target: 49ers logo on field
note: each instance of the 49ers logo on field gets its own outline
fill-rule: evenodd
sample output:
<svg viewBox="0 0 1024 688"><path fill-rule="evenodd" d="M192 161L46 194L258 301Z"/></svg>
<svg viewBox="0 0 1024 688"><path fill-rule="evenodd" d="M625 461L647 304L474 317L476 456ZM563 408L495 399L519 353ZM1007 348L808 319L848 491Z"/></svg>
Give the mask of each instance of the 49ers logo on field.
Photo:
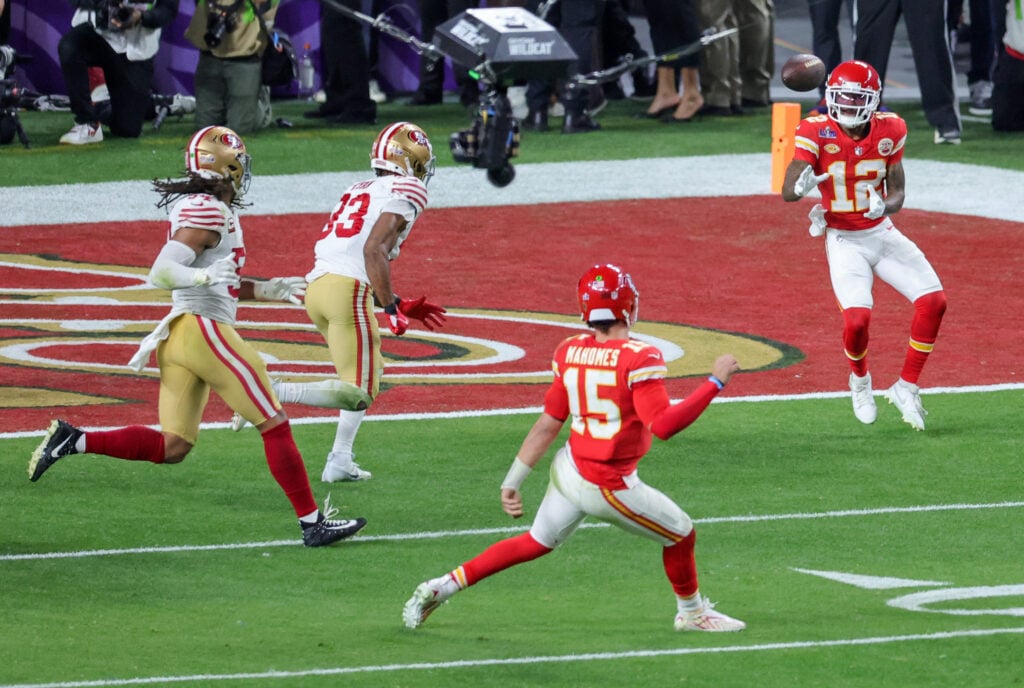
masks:
<svg viewBox="0 0 1024 688"><path fill-rule="evenodd" d="M47 413L52 405L117 408L117 422L153 422L158 370L150 366L139 375L126 366L140 341L169 310L168 293L146 284L147 269L97 264L87 265L35 256L0 256L0 263L9 269L0 290L0 299L23 297L24 304L7 307L6 330L0 341L0 365L15 372L7 377L6 407L0 403L0 431L17 430L4 421L4 412L35 405ZM458 400L465 403L474 396L468 388L498 385L537 385L551 381L550 356L560 341L586 329L578 316L535 312L449 308L446 326L442 331L411 330L402 337L390 337L384 329L385 386L459 386ZM272 375L286 379L324 379L335 375L326 346L300 306L241 302L237 329L263 356ZM666 323L641 322L634 335L661 348L673 379L708 374L716 354L727 349L743 360L745 370L775 367L800 359L799 354L787 346L750 337ZM30 381L45 371L60 382L42 393ZM538 392L532 388L518 403L536 403ZM415 411L429 411L419 399Z"/></svg>

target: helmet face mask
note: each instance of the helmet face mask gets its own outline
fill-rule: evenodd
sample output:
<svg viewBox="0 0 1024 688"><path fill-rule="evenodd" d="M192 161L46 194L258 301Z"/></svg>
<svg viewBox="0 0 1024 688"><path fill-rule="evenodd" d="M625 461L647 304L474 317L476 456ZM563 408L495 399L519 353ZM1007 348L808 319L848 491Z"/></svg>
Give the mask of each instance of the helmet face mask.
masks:
<svg viewBox="0 0 1024 688"><path fill-rule="evenodd" d="M434 173L436 159L429 139L422 128L409 122L395 122L384 128L377 137L370 151L371 168L402 176L414 177L427 184Z"/></svg>
<svg viewBox="0 0 1024 688"><path fill-rule="evenodd" d="M581 318L584 322L595 322L621 320L631 327L637 320L639 304L639 293L634 284L630 275L617 266L610 264L592 266L579 280L577 292Z"/></svg>
<svg viewBox="0 0 1024 688"><path fill-rule="evenodd" d="M839 64L829 76L825 92L825 96L829 117L842 126L854 128L867 124L880 104L881 88L879 74L865 62L852 60Z"/></svg>
<svg viewBox="0 0 1024 688"><path fill-rule="evenodd" d="M221 126L209 126L194 134L186 148L185 158L187 171L208 179L226 179L230 181L237 199L243 197L248 190L251 180L251 159L241 138L231 129Z"/></svg>

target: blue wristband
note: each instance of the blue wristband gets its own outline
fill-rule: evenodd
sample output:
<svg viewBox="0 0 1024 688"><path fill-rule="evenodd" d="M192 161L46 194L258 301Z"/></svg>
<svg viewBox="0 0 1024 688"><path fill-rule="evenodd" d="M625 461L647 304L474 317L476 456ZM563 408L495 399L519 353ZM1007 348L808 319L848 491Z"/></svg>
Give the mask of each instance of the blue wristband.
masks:
<svg viewBox="0 0 1024 688"><path fill-rule="evenodd" d="M707 379L717 386L720 391L725 387L725 383L715 376L712 375Z"/></svg>

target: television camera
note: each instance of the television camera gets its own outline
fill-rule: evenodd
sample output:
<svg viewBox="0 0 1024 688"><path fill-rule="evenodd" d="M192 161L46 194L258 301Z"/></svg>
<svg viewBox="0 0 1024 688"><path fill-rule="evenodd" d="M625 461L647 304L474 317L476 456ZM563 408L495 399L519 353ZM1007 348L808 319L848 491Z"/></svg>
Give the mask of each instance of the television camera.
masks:
<svg viewBox="0 0 1024 688"><path fill-rule="evenodd" d="M454 160L487 170L487 178L494 186L505 187L514 179L515 171L509 160L518 155L520 143L519 125L507 96L507 88L516 81L536 79L565 79L576 55L554 28L535 15L520 7L468 9L436 28L434 43L426 43L396 27L382 14L375 18L350 9L333 0L320 0L323 4L400 40L428 59L437 62L446 57L467 68L483 87L478 108L470 128L450 134L449 144Z"/></svg>
<svg viewBox="0 0 1024 688"><path fill-rule="evenodd" d="M14 73L15 65L29 62L32 57L25 55L20 55L9 45L0 46L0 145L5 145L11 143L16 135L25 148L30 148L30 143L18 116L18 112L22 101L27 95L25 90L12 78L8 77Z"/></svg>

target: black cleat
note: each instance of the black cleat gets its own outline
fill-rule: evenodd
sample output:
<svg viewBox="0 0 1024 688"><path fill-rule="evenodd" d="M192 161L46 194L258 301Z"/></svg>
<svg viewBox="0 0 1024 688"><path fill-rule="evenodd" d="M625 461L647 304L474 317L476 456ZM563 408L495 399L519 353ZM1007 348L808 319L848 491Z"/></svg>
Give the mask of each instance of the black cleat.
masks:
<svg viewBox="0 0 1024 688"><path fill-rule="evenodd" d="M317 523L310 525L303 524L303 542L305 546L310 547L326 546L354 535L366 525L366 520L362 518L343 520L328 519L321 514L320 519Z"/></svg>
<svg viewBox="0 0 1024 688"><path fill-rule="evenodd" d="M62 420L54 420L49 427L46 434L41 442L32 454L28 468L28 473L31 481L37 481L45 471L49 469L54 463L65 456L78 453L75 447L76 440L82 435L82 431Z"/></svg>

